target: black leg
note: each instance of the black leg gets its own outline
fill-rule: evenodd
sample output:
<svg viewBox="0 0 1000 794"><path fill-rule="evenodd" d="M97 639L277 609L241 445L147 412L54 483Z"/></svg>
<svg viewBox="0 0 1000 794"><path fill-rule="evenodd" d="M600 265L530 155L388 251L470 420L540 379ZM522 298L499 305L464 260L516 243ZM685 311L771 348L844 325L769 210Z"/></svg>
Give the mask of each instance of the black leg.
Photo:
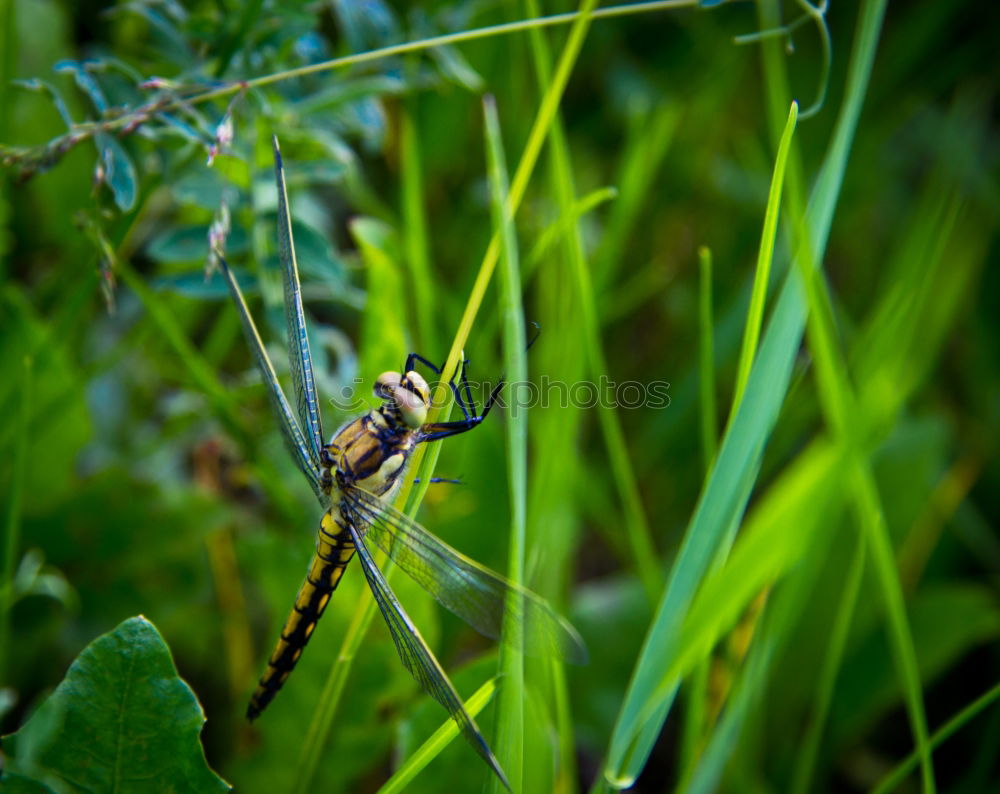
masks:
<svg viewBox="0 0 1000 794"><path fill-rule="evenodd" d="M463 420L425 424L421 429L420 442L438 440L465 432L479 425L486 417L495 403L505 383L503 376L492 390L483 407L482 413L477 415L475 404L472 397L467 375L469 360L465 359L449 383L456 401L463 414ZM416 360L422 362L437 374L441 374L443 368L438 368L416 353L412 353L407 357L406 367L408 372ZM532 321L535 331L526 346L526 351L530 349L540 334L540 326ZM460 382L454 381L457 376Z"/></svg>
<svg viewBox="0 0 1000 794"><path fill-rule="evenodd" d="M418 361L426 366L436 374L440 375L443 369L438 367L422 356L412 351L407 357L403 372L404 375L414 369L414 363Z"/></svg>
<svg viewBox="0 0 1000 794"><path fill-rule="evenodd" d="M469 361L467 359L462 362L460 370L456 370L456 375L460 375L460 384L456 385L454 377L448 382L464 418L467 420L476 418L476 409L472 400L466 372ZM407 357L404 367L404 373L411 371L418 361L440 376L444 367L438 367L427 359L415 352L411 352ZM461 390L465 391L464 397Z"/></svg>

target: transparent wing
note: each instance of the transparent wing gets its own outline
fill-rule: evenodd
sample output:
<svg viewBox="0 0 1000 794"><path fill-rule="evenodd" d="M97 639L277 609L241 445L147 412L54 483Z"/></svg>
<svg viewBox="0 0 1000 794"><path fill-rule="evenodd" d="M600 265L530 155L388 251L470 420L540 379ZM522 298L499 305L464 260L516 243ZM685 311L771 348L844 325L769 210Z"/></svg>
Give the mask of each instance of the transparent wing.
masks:
<svg viewBox="0 0 1000 794"><path fill-rule="evenodd" d="M307 449L305 440L284 394L237 282L224 258L219 256L220 267L226 279L238 311L246 338L267 387L273 410L289 452L300 469L304 473L317 496L323 501L325 497L320 484L320 471L316 460Z"/></svg>
<svg viewBox="0 0 1000 794"><path fill-rule="evenodd" d="M284 305L288 343L297 414L309 450L315 461L319 460L320 450L323 445L323 436L312 362L304 315L297 261L294 246L282 160L277 137L272 136L278 201L278 222L279 250L284 288Z"/></svg>
<svg viewBox="0 0 1000 794"><path fill-rule="evenodd" d="M355 520L349 520L349 524L363 571L378 606L386 622L402 663L424 690L444 707L456 722L465 738L493 770L509 791L510 786L502 769L472 718L466 711L462 702L447 676L389 587L366 546L364 538L355 525Z"/></svg>
<svg viewBox="0 0 1000 794"><path fill-rule="evenodd" d="M587 659L587 650L575 629L552 609L544 599L464 555L430 533L416 522L368 492L354 486L348 486L343 489L343 497L357 516L361 531L390 557L402 569L445 607L486 636L500 639L505 611L522 629L512 636L504 635L504 641L523 646L525 653L542 658L554 655L574 663L583 664Z"/></svg>

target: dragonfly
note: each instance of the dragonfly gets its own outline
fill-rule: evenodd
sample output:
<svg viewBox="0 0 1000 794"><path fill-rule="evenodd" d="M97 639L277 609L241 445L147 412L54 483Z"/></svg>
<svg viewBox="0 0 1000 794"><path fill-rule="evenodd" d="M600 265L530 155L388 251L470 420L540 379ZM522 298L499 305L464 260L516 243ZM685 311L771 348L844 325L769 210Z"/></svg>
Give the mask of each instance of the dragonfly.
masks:
<svg viewBox="0 0 1000 794"><path fill-rule="evenodd" d="M479 427L497 401L504 379L493 388L479 413L471 396L465 359L449 383L463 419L428 423L431 388L416 368L420 364L440 376L444 370L417 353L409 353L401 372L385 372L374 381L374 393L382 404L350 422L325 443L303 305L280 148L276 137L272 138L278 199L278 235L294 408L285 395L240 288L221 251L213 252L232 295L252 355L267 387L271 405L289 453L313 489L323 511L315 549L294 603L247 708L248 720L257 718L280 690L296 666L349 562L356 556L375 601L387 625L402 664L425 691L446 709L470 744L509 790L509 784L500 764L435 656L391 589L373 554L376 547L444 606L486 636L514 643L527 654L585 664L587 652L576 630L541 597L452 548L391 504L403 481L408 461L418 444L438 441ZM518 621L521 631L502 634L504 619Z"/></svg>

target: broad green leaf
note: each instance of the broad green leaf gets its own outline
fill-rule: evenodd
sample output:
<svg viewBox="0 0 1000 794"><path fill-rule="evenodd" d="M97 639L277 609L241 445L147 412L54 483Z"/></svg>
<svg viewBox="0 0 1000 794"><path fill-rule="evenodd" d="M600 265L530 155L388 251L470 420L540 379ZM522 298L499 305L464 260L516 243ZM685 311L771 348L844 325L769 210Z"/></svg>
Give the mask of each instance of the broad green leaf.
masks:
<svg viewBox="0 0 1000 794"><path fill-rule="evenodd" d="M231 788L208 767L198 737L206 719L192 690L177 674L170 652L154 626L142 616L129 619L88 645L74 661L63 681L17 733L4 737L3 746L9 771L40 782L59 781L53 788L95 791L178 793L227 792Z"/></svg>

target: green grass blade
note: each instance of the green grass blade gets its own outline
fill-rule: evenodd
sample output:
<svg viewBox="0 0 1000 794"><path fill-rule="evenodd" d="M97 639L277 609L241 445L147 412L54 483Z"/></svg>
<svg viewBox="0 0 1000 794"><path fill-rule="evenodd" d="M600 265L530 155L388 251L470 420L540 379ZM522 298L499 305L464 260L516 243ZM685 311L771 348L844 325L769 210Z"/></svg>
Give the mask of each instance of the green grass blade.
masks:
<svg viewBox="0 0 1000 794"><path fill-rule="evenodd" d="M716 396L713 307L712 303L713 287L711 250L703 245L698 251L700 280L699 325L699 367L701 434L702 451L706 475L710 472L716 456L718 441L718 426Z"/></svg>
<svg viewBox="0 0 1000 794"><path fill-rule="evenodd" d="M405 790L408 784L459 735L459 729L454 720L448 719L428 738L386 782L378 791L378 794L396 794ZM470 717L475 718L492 699L497 687L497 678L492 678L480 687L463 705Z"/></svg>
<svg viewBox="0 0 1000 794"><path fill-rule="evenodd" d="M938 747L981 712L1000 698L1000 682L962 709L930 736L929 744L932 749ZM900 785L905 779L921 762L919 749L913 752L874 788L872 794L886 794Z"/></svg>
<svg viewBox="0 0 1000 794"><path fill-rule="evenodd" d="M680 651L671 659L639 719L650 719L660 703L672 696L677 681L710 656L713 647L730 631L762 589L797 566L821 532L829 532L833 525L827 519L834 512L830 509L841 497L848 458L842 447L823 441L814 443L788 469L754 509L729 559L712 570L692 603L681 628ZM716 728L705 752L682 789L686 791L712 790L739 735L751 701L760 694L760 685L768 668L775 639L772 635L755 643L755 649L720 724Z"/></svg>
<svg viewBox="0 0 1000 794"><path fill-rule="evenodd" d="M657 707L650 720L640 719L654 693L659 674L677 652L681 620L729 525L741 513L749 497L765 445L776 420L788 386L792 365L802 336L806 312L797 274L790 271L769 323L742 400L724 436L715 468L703 491L633 673L632 679L614 728L604 774L611 784L622 787L632 785L644 765L674 698L672 692ZM872 0L864 5L851 63L851 79L819 180L813 191L807 222L812 262L821 261L867 85L885 6L884 0Z"/></svg>
<svg viewBox="0 0 1000 794"><path fill-rule="evenodd" d="M419 137L411 106L404 103L400 113L401 198L403 227L403 246L413 288L413 297L420 349L435 352L438 348L437 328L433 320L436 315L436 294L432 273L426 217L424 207L423 169Z"/></svg>
<svg viewBox="0 0 1000 794"><path fill-rule="evenodd" d="M545 91L508 192L509 215L515 216L523 198L549 129L554 119L564 90L590 24L590 13L597 0L587 0L582 5L567 38L555 75ZM443 373L455 372L499 257L500 245L499 237L495 234L489 243L447 357ZM411 504L418 504L429 484L430 474L440 452L440 445L431 445L418 448L414 454L412 468L421 481L415 488L409 478L401 490L400 499L410 509ZM439 421L443 411L432 406L451 406L447 379L443 378L433 398L427 422Z"/></svg>
<svg viewBox="0 0 1000 794"><path fill-rule="evenodd" d="M779 145L772 176L751 296L738 365L731 414L740 402L757 349L772 261L786 164L797 117L797 104L793 102ZM700 335L700 378L703 457L708 475L715 458L717 441L715 394L714 390L711 293L711 254L704 246L699 252L701 278ZM682 780L693 770L705 726L704 699L708 697L709 668L713 662L707 653L696 668L691 681L684 725L685 771ZM727 552L731 539L721 544L719 565ZM718 753L721 744L713 740L713 752ZM734 717L731 708L725 718L730 722Z"/></svg>
<svg viewBox="0 0 1000 794"><path fill-rule="evenodd" d="M495 103L490 96L483 101L488 170L493 225L500 237L500 308L505 366L511 405L506 426L511 514L511 525L507 577L519 585L524 581L526 538L527 460L527 407L520 404L518 393L527 380L526 347L517 241L513 218L508 211L508 181L499 121ZM505 618L503 632L512 642L501 646L499 664L504 680L496 716L496 753L514 790L519 791L524 787L524 715L525 689L522 632L525 627ZM491 780L493 791L503 791L500 781Z"/></svg>
<svg viewBox="0 0 1000 794"><path fill-rule="evenodd" d="M842 663L865 567L866 549L864 539L859 537L856 542L856 549L842 594L831 633L831 638L824 657L812 713L806 727L796 765L792 787L793 794L804 794L808 791L820 745L827 714L832 701L836 679Z"/></svg>
<svg viewBox="0 0 1000 794"><path fill-rule="evenodd" d="M525 282L529 282L539 267L559 240L569 234L572 227L584 216L602 204L618 197L618 190L613 187L604 187L591 192L578 200L568 216L561 213L538 237L537 241L525 258L523 268Z"/></svg>
<svg viewBox="0 0 1000 794"><path fill-rule="evenodd" d="M750 516L729 558L706 578L685 617L681 632L681 650L662 674L652 701L657 702L667 698L676 681L708 654L717 642L737 621L762 588L782 576L802 558L815 540L813 536L826 517L825 506L838 496L845 473L847 455L840 447L824 442L817 442L803 453L787 470Z"/></svg>
<svg viewBox="0 0 1000 794"><path fill-rule="evenodd" d="M739 360L733 402L734 407L741 400L757 350L772 262L784 181L785 168L798 115L798 104L792 101L787 121L778 148L769 192L750 301Z"/></svg>

